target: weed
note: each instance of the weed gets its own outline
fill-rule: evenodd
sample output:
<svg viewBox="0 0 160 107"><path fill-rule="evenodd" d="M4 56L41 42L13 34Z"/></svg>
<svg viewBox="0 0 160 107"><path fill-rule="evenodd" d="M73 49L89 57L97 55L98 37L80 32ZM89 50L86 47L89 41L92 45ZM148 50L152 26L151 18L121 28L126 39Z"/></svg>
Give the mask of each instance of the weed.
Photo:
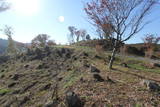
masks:
<svg viewBox="0 0 160 107"><path fill-rule="evenodd" d="M3 95L8 93L12 91L8 89L0 89L0 95Z"/></svg>

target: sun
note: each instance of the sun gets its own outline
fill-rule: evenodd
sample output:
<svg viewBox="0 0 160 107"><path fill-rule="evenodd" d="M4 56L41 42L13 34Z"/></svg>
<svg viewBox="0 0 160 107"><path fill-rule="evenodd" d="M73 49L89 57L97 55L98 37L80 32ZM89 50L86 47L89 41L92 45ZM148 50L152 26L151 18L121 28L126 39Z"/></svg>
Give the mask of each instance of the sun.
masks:
<svg viewBox="0 0 160 107"><path fill-rule="evenodd" d="M39 0L9 0L10 4L11 2L12 7L16 13L19 13L25 15L33 15L37 13L39 9Z"/></svg>
<svg viewBox="0 0 160 107"><path fill-rule="evenodd" d="M65 19L64 16L59 16L58 20L60 21L58 22L64 22Z"/></svg>

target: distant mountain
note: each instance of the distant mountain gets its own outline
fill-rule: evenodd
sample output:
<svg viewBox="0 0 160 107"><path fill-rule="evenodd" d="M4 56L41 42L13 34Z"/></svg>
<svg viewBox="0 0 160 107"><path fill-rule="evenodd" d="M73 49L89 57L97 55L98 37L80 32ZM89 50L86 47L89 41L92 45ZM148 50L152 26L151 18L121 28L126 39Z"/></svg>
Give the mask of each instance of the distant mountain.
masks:
<svg viewBox="0 0 160 107"><path fill-rule="evenodd" d="M0 54L4 53L6 49L8 44L8 40L2 39L0 39Z"/></svg>
<svg viewBox="0 0 160 107"><path fill-rule="evenodd" d="M2 39L0 37L0 54L4 53L6 51L8 44L8 40ZM20 50L24 48L25 46L25 44L20 42L15 41L16 47Z"/></svg>

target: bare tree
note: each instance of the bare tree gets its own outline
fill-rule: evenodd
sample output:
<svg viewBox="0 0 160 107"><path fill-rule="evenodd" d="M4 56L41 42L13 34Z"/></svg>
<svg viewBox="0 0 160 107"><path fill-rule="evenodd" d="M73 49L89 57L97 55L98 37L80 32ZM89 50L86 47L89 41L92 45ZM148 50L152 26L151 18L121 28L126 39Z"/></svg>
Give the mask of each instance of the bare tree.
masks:
<svg viewBox="0 0 160 107"><path fill-rule="evenodd" d="M7 53L10 54L16 54L17 52L16 46L14 40L12 38L13 32L13 28L9 26L6 25L4 29L4 33L8 38L8 42Z"/></svg>
<svg viewBox="0 0 160 107"><path fill-rule="evenodd" d="M111 58L109 64L109 69L112 69L113 61L114 63L114 58L118 49L120 46L120 44L128 40L144 28L145 25L149 23L150 22L145 20L145 19L150 13L150 12L157 2L159 0L92 0L92 1L87 3L84 9L89 18L94 26L99 28L104 32L105 36L112 40L113 48Z"/></svg>
<svg viewBox="0 0 160 107"><path fill-rule="evenodd" d="M81 29L80 32L81 32L81 36L82 40L86 40L87 32L85 29Z"/></svg>
<svg viewBox="0 0 160 107"><path fill-rule="evenodd" d="M69 43L71 44L75 42L75 32L77 29L73 26L69 26L68 29L70 31L70 35L68 37Z"/></svg>
<svg viewBox="0 0 160 107"><path fill-rule="evenodd" d="M75 31L76 40L77 42L81 40L79 39L85 40L87 33L87 31L83 29L82 29Z"/></svg>
<svg viewBox="0 0 160 107"><path fill-rule="evenodd" d="M152 57L153 53L157 46L157 45L160 41L160 37L156 36L153 34L147 34L147 36L146 34L144 38L142 38L142 39L144 43L145 51L145 57L150 58Z"/></svg>
<svg viewBox="0 0 160 107"><path fill-rule="evenodd" d="M104 39L104 34L102 30L98 28L97 28L96 32L100 39Z"/></svg>
<svg viewBox="0 0 160 107"><path fill-rule="evenodd" d="M68 39L70 43L71 44L75 42L76 41L77 42L81 40L79 39L85 40L86 39L87 31L84 29L80 29L79 31L76 27L72 26L69 26L68 29L70 31L70 35L68 35Z"/></svg>

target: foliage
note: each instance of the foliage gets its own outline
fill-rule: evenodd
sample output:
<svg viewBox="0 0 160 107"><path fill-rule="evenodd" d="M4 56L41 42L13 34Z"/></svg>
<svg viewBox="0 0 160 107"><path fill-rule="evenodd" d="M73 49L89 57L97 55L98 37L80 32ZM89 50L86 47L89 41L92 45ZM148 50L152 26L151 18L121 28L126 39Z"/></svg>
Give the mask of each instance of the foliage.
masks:
<svg viewBox="0 0 160 107"><path fill-rule="evenodd" d="M0 95L2 95L10 92L10 90L6 89L0 89Z"/></svg>
<svg viewBox="0 0 160 107"><path fill-rule="evenodd" d="M153 54L153 52L156 48L157 45L160 41L160 37L156 36L152 34L147 34L147 36L146 34L144 38L142 38L144 42L145 50L146 50L145 55L146 57L151 58Z"/></svg>
<svg viewBox="0 0 160 107"><path fill-rule="evenodd" d="M143 19L148 15L150 11L154 6L157 2L157 0L113 0L92 0L92 1L87 3L84 9L92 24L97 28L104 32L106 38L109 38L112 42L113 48L112 57L109 64L109 68L111 69L113 64L113 60L115 56L117 49L118 48L122 45L120 44L128 40L132 37L137 33L142 30L145 25L149 23Z"/></svg>
<svg viewBox="0 0 160 107"><path fill-rule="evenodd" d="M52 40L49 40L50 36L46 34L40 34L34 38L31 43L33 48L38 47L42 47L55 45L57 44Z"/></svg>
<svg viewBox="0 0 160 107"><path fill-rule="evenodd" d="M86 36L86 40L91 40L91 38L89 34L87 35Z"/></svg>

